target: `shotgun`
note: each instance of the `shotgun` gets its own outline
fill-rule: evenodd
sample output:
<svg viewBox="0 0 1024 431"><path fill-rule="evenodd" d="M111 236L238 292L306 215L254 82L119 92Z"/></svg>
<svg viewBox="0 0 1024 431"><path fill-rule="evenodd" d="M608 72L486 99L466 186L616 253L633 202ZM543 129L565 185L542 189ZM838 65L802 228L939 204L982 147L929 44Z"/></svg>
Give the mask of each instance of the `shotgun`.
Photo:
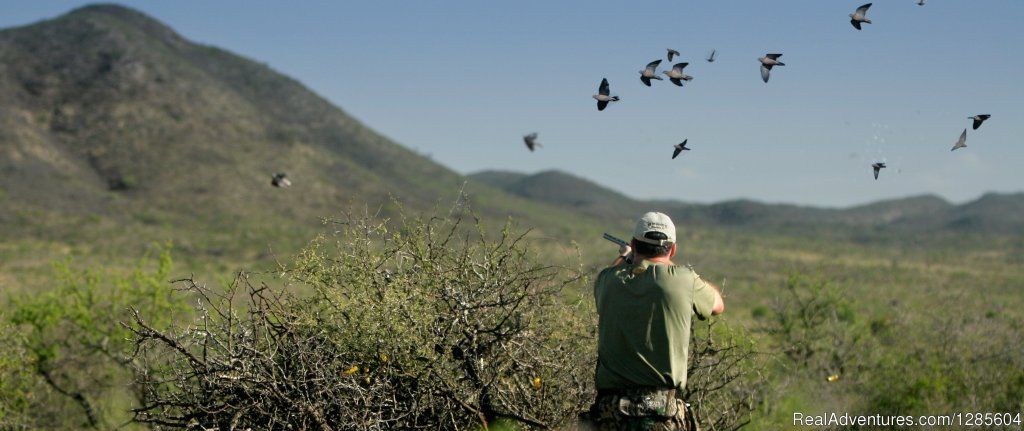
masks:
<svg viewBox="0 0 1024 431"><path fill-rule="evenodd" d="M629 243L621 239L611 235L607 233L603 233L603 238L617 244L621 247L622 246L629 246ZM625 263L631 264L633 260L632 257L632 251L623 259L627 262Z"/></svg>

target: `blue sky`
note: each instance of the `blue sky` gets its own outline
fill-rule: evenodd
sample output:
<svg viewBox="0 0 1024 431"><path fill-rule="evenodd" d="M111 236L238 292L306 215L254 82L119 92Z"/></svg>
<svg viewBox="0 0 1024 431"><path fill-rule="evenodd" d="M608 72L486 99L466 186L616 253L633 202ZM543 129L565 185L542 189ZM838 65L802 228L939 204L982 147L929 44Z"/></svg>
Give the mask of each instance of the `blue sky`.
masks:
<svg viewBox="0 0 1024 431"><path fill-rule="evenodd" d="M820 206L846 206L930 192L959 204L988 192L1024 192L1024 105L1019 77L1024 67L1024 0L930 0L922 7L914 0L876 0L862 31L855 31L847 17L862 1L782 0L689 0L636 2L523 0L519 1L227 1L121 1L165 23L189 40L222 48L263 63L299 81L383 135L461 173L498 169L532 173L557 168L635 197L711 203L736 198ZM0 27L19 26L54 17L90 2L38 0L0 2ZM668 47L680 51L694 80L681 89L663 80L649 88L640 83L638 71L654 59L663 59L659 73L672 65L664 56ZM622 100L598 113L591 97L603 77ZM768 84L761 82L757 57L779 51L786 66L775 68ZM993 115L978 131L968 130L967 148L950 151L972 114ZM522 135L536 131L544 148L530 154L522 143ZM692 150L672 161L672 145L685 139ZM887 162L878 180L872 179L870 163ZM719 51L716 63L702 60L711 49Z"/></svg>

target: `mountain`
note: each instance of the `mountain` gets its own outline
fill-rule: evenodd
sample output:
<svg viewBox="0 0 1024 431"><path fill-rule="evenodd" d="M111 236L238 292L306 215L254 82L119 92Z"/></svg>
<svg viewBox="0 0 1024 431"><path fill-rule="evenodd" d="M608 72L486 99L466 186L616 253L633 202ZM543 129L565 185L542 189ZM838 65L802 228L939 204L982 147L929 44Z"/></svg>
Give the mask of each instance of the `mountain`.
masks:
<svg viewBox="0 0 1024 431"><path fill-rule="evenodd" d="M382 194L408 187L430 193L409 193L408 199L456 190L461 180L457 174L375 134L297 82L254 62L215 48L190 43L160 23L130 9L110 5L86 6L54 20L0 32L0 63L4 66L0 91L7 103L0 110L3 169L29 181L4 181L7 196L54 209L93 211L140 197L162 209L180 208L180 198L187 198L195 209L233 213L244 212L248 202L287 208L303 204L324 207L349 197ZM274 172L287 171L303 193L269 195L269 177ZM157 196L175 197L164 201Z"/></svg>
<svg viewBox="0 0 1024 431"><path fill-rule="evenodd" d="M1024 234L1024 193L1008 194L988 193L977 200L960 205L954 205L934 195L927 195L882 201L841 209L819 208L786 204L769 204L748 200L734 200L705 205L663 200L643 201L635 200L586 180L563 172L547 171L531 175L501 171L484 171L468 177L500 188L510 193L583 212L598 219L615 219L637 216L636 212L647 209L661 211L690 224L765 229L785 234L806 233L818 234L836 229L883 234L916 234L954 231L963 233L1008 234Z"/></svg>
<svg viewBox="0 0 1024 431"><path fill-rule="evenodd" d="M1024 193L1006 194L988 193L978 199L956 207L949 211L944 221L944 226L959 231L981 231L1012 234L1018 238L1024 236Z"/></svg>
<svg viewBox="0 0 1024 431"><path fill-rule="evenodd" d="M618 220L636 218L635 212L639 202L617 192L587 180L559 171L552 170L530 175L505 171L483 171L469 175L468 178L472 181L494 186L514 195L579 212L603 220Z"/></svg>
<svg viewBox="0 0 1024 431"><path fill-rule="evenodd" d="M38 242L43 250L55 242L89 253L101 246L112 253L141 250L147 242L171 239L190 258L235 256L240 263L265 254L270 246L299 246L323 229L322 217L336 217L343 211L369 212L392 218L399 212L394 198L405 210L420 211L436 208L447 213L465 192L478 216L502 222L510 215L523 224L562 233L585 227L576 214L476 183L374 132L298 82L262 64L214 47L190 42L165 25L135 10L115 5L90 5L50 20L0 32L0 162L0 238ZM293 185L288 188L273 188L269 182L274 172L285 172Z"/></svg>

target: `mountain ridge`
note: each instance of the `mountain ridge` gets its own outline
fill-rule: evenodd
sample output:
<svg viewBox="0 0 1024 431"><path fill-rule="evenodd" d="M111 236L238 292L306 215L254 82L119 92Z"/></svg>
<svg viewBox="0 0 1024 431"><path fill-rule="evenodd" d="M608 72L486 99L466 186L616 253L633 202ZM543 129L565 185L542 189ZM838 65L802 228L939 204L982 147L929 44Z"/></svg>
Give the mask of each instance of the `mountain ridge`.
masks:
<svg viewBox="0 0 1024 431"><path fill-rule="evenodd" d="M603 218L628 215L637 208L652 207L692 222L728 226L809 226L845 225L861 227L879 227L908 231L947 230L1021 233L1024 229L1024 206L1024 192L1010 193L988 193L974 200L956 205L932 193L884 200L841 208L832 208L780 203L765 203L749 199L736 199L707 204L699 204L668 200L639 200L630 198L590 181L565 172L548 170L533 174L491 170L485 170L467 175L474 180L484 182L512 193L567 207L586 207L593 216ZM622 211L621 207L628 207L629 211ZM582 190L581 197L575 194Z"/></svg>

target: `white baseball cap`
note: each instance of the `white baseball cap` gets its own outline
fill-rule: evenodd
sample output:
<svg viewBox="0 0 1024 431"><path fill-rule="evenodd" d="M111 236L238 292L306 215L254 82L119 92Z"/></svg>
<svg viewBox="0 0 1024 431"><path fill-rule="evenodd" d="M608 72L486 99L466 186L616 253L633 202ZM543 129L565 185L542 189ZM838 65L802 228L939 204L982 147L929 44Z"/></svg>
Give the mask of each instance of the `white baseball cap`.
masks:
<svg viewBox="0 0 1024 431"><path fill-rule="evenodd" d="M633 234L633 238L641 242L657 245L664 245L676 243L676 229L673 222L666 214L658 212L648 212L642 216L638 220ZM644 237L648 232L660 232L666 235L667 238L663 240L657 240Z"/></svg>

